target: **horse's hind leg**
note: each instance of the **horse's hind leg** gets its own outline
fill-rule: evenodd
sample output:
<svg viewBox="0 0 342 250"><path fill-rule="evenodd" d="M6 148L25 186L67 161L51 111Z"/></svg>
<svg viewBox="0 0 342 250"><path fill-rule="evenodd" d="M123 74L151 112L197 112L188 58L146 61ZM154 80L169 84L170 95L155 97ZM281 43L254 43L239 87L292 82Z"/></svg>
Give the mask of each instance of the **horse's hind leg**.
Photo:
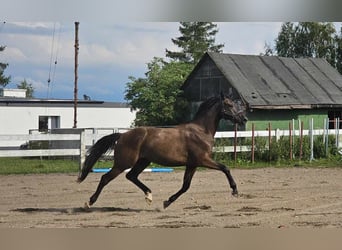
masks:
<svg viewBox="0 0 342 250"><path fill-rule="evenodd" d="M95 193L90 197L89 206L93 205L96 201L101 192L105 185L106 185L112 180L117 177L117 176L123 172L123 170L118 168L113 167L110 171L102 176Z"/></svg>
<svg viewBox="0 0 342 250"><path fill-rule="evenodd" d="M191 183L192 178L196 170L196 167L191 167L187 166L185 171L183 179L183 183L182 187L178 192L173 195L166 201L164 201L164 209L166 208L173 202L181 195L186 192L189 188Z"/></svg>
<svg viewBox="0 0 342 250"><path fill-rule="evenodd" d="M126 178L132 182L138 187L145 193L145 199L148 204L151 204L152 200L152 193L150 189L138 179L138 176L150 163L151 162L145 159L139 159L132 169L126 174Z"/></svg>

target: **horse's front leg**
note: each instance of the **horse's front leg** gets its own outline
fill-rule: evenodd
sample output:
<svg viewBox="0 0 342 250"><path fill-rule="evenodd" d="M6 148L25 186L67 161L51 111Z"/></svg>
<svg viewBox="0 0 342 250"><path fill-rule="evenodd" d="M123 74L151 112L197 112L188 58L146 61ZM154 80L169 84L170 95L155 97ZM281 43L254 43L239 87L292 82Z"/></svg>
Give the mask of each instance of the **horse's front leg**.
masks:
<svg viewBox="0 0 342 250"><path fill-rule="evenodd" d="M226 176L228 180L230 186L232 190L232 195L236 197L238 197L238 193L237 186L231 174L229 169L225 166L222 164L220 164L220 170L224 173L225 173Z"/></svg>
<svg viewBox="0 0 342 250"><path fill-rule="evenodd" d="M236 197L238 196L238 192L236 183L235 183L234 179L231 174L229 169L224 165L220 163L218 163L209 158L204 162L203 166L208 167L208 168L222 171L226 176L230 186L232 190L232 195Z"/></svg>

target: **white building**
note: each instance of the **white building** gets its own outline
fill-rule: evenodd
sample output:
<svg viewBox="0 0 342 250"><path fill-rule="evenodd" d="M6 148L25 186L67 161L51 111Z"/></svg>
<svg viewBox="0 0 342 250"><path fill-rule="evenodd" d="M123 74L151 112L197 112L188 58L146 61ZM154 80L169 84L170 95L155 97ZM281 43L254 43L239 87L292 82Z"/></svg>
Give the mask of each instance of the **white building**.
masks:
<svg viewBox="0 0 342 250"><path fill-rule="evenodd" d="M28 134L30 130L45 131L56 128L72 128L74 124L74 100L48 99L31 99L14 97L2 96L0 94L0 134L10 135L17 134ZM129 106L125 103L109 102L86 100L78 100L77 107L77 128L129 128L132 124L135 118L135 112L131 110Z"/></svg>

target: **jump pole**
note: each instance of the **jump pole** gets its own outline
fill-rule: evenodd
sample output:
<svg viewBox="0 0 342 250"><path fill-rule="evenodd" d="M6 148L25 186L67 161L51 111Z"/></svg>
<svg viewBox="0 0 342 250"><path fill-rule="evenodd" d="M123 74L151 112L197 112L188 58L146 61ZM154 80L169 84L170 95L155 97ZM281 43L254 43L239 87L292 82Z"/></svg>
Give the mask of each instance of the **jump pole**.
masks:
<svg viewBox="0 0 342 250"><path fill-rule="evenodd" d="M175 170L172 168L146 168L148 169L144 169L143 172L160 172L158 173L165 172L163 173L168 172L172 172ZM98 169L93 169L92 172L97 173L106 173L110 171L112 169L110 168L96 168ZM127 169L123 172L128 172L132 169Z"/></svg>

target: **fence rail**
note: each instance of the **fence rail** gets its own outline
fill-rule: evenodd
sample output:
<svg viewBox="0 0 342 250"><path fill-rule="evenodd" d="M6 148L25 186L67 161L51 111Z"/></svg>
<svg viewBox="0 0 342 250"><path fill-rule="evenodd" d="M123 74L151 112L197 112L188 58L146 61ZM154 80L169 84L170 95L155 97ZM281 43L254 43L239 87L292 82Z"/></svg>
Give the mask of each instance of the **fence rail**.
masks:
<svg viewBox="0 0 342 250"><path fill-rule="evenodd" d="M86 155L86 149L90 147L99 139L105 135L110 133L120 131L116 129L77 129L77 133L55 134L39 134L17 135L0 135L0 157L32 157L55 156L78 156L80 160L80 165L81 167ZM313 129L305 130L301 129L295 130L277 130L249 131L233 131L217 132L215 135L215 139L222 138L230 138L234 139L234 146L218 146L213 149L216 152L234 152L236 156L236 152L247 152L253 150L253 145L237 145L237 138L246 138L267 137L272 138L274 137L278 139L283 136L294 136L309 135L312 141L314 136L321 135L325 136L330 135L335 135L337 148L342 148L342 129ZM20 149L21 142L41 142L46 140L48 143L48 147L43 149ZM64 148L54 148L56 142L59 142L58 146L67 146ZM128 131L126 129L121 129L120 132ZM15 147L10 147L7 145L18 145Z"/></svg>

